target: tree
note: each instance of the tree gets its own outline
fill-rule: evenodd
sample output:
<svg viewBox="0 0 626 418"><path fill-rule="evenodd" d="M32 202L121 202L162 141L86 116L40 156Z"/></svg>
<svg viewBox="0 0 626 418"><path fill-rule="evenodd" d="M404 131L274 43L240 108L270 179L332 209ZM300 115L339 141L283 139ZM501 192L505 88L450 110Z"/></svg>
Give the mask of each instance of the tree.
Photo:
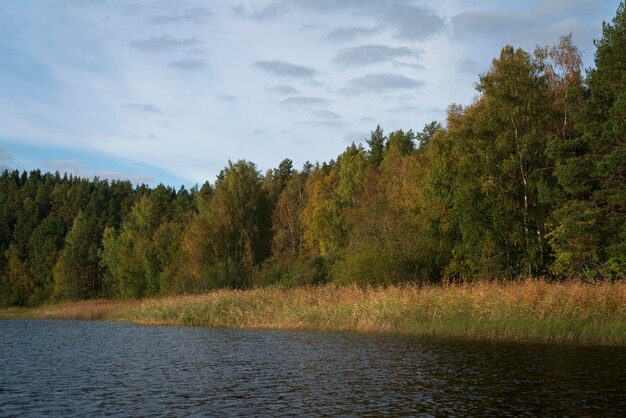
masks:
<svg viewBox="0 0 626 418"><path fill-rule="evenodd" d="M352 144L338 158L336 164L321 167L309 176L305 187L306 193L306 203L303 209L302 218L304 229L304 239L308 249L313 254L328 255L346 246L348 234L348 226L346 222L344 211L354 205L354 199L363 183L367 162L367 156L362 147Z"/></svg>
<svg viewBox="0 0 626 418"><path fill-rule="evenodd" d="M160 221L157 205L145 194L135 203L127 217L123 221L118 234L112 229L108 229L103 240L102 263L107 270L108 282L115 294L127 298L136 298L149 295L158 294L158 282L153 275L157 269L151 247L151 238Z"/></svg>
<svg viewBox="0 0 626 418"><path fill-rule="evenodd" d="M63 248L67 230L67 226L63 220L54 214L51 214L37 227L31 236L29 247L29 256L31 272L35 282L36 290L33 290L30 296L32 301L31 305L43 303L52 296L54 290L53 269Z"/></svg>
<svg viewBox="0 0 626 418"><path fill-rule="evenodd" d="M415 139L415 135L411 129L405 133L402 129L397 131L393 132L389 135L389 139L386 145L387 152L391 148L396 147L402 155L407 155L413 152L415 148L414 139Z"/></svg>
<svg viewBox="0 0 626 418"><path fill-rule="evenodd" d="M99 234L93 220L83 212L79 212L73 222L72 226L65 239L65 245L53 270L55 298L66 300L77 300L97 296L100 290L100 271L98 254Z"/></svg>
<svg viewBox="0 0 626 418"><path fill-rule="evenodd" d="M230 287L239 288L248 286L255 269L270 254L270 241L271 215L267 198L263 191L261 177L254 164L240 159L235 163L230 162L218 177L212 197L207 201L200 201L199 210L185 236L185 250L191 256L193 266L191 272L198 282L208 282L209 287Z"/></svg>
<svg viewBox="0 0 626 418"><path fill-rule="evenodd" d="M481 96L468 108L451 107L449 114L447 131L443 136L448 145L437 144L433 160L450 159L451 181L441 182L452 191L448 199L450 221L456 225L458 236L452 250L454 255L447 269L447 276L464 278L479 277L493 278L497 277L541 274L545 273L549 260L549 248L545 239L551 220L550 197L557 186L551 170L555 163L546 156L546 148L552 137L555 114L552 109L545 64L542 54L531 55L522 50L508 46L503 48L499 58L494 60L489 71L482 75L478 87ZM437 154L441 151L448 152L448 157Z"/></svg>
<svg viewBox="0 0 626 418"><path fill-rule="evenodd" d="M349 243L342 259L334 268L333 275L337 281L376 284L387 284L411 281L427 281L435 276L431 262L433 258L433 246L427 230L428 218L422 215L423 205L423 183L427 166L423 155L416 153L404 155L399 147L391 146L385 156L379 170L368 170L363 183L356 194L354 204L346 209L349 237Z"/></svg>
<svg viewBox="0 0 626 418"><path fill-rule="evenodd" d="M373 167L378 167L384 158L385 146L386 139L383 132L382 128L378 124L376 128L371 134L370 139L366 141L369 147L368 157L368 161Z"/></svg>
<svg viewBox="0 0 626 418"><path fill-rule="evenodd" d="M127 298L133 298L163 294L172 291L173 285L178 279L178 275L183 274L182 261L179 255L182 236L182 223L186 218L184 211L186 206L184 192L178 198L173 190L160 185L152 192L141 197L134 205L122 223L118 234L112 227L106 230L103 238L102 265L107 268L107 285L114 294Z"/></svg>
<svg viewBox="0 0 626 418"><path fill-rule="evenodd" d="M295 173L282 192L274 209L272 216L272 229L273 233L272 244L272 252L273 260L282 265L288 265L303 257L304 253L303 238L303 228L301 217L305 202L305 175L300 173Z"/></svg>
<svg viewBox="0 0 626 418"><path fill-rule="evenodd" d="M262 185L263 192L266 196L266 204L268 205L267 212L271 213L281 193L292 177L294 173L293 164L290 159L283 159L278 168L267 170L266 174L263 178Z"/></svg>
<svg viewBox="0 0 626 418"><path fill-rule="evenodd" d="M209 272L211 265L216 263L216 255L212 252L211 241L213 238L211 235L212 217L210 203L212 192L211 195L207 194L199 193L194 196L195 211L185 226L182 238L182 249L186 259L187 259L186 268L187 273L185 279L180 283L178 287L182 293L198 293L205 290L218 287L220 284L217 277L210 277Z"/></svg>
<svg viewBox="0 0 626 418"><path fill-rule="evenodd" d="M5 305L12 305L23 306L28 304L29 297L36 289L34 281L26 263L25 258L20 252L19 247L12 243L3 254L6 259L6 270L3 274L2 281L2 292Z"/></svg>
<svg viewBox="0 0 626 418"><path fill-rule="evenodd" d="M443 129L440 123L436 121L432 121L424 126L422 132L416 134L416 138L419 144L419 150L423 150L427 149L429 144L431 140L438 130Z"/></svg>
<svg viewBox="0 0 626 418"><path fill-rule="evenodd" d="M582 102L574 113L575 126L581 134L565 141L559 148L560 164L557 173L560 182L568 193L569 200L555 213L559 223L551 241L556 254L554 272L571 277L582 273L597 276L622 277L626 272L626 150L626 17L625 3L621 2L612 23L603 23L602 39L596 41L595 68L588 71L582 94Z"/></svg>
<svg viewBox="0 0 626 418"><path fill-rule="evenodd" d="M292 160L288 159L285 159L280 162L278 169L276 171L275 176L278 180L282 190L287 184L291 179L294 173L293 164Z"/></svg>
<svg viewBox="0 0 626 418"><path fill-rule="evenodd" d="M339 247L342 233L340 223L341 215L333 199L337 181L337 168L326 165L315 170L308 176L305 186L306 202L302 211L301 217L303 229L303 237L307 253L325 255Z"/></svg>
<svg viewBox="0 0 626 418"><path fill-rule="evenodd" d="M521 249L519 262L525 266L525 274L530 275L543 272L546 264L547 244L544 239L548 231L547 224L551 211L541 199L542 188L550 188L554 186L555 181L550 172L553 162L546 157L546 147L552 135L550 127L553 116L551 110L544 62L541 56L533 56L519 49L515 50L511 47L504 47L499 60L494 61L491 70L481 77L479 88L488 100L487 105L489 120L496 123L497 134L495 150L503 161L497 168L495 176L506 176L512 180L510 191L499 198L506 199L507 195L518 201L511 202L514 213L508 215L518 215L511 219L520 219L520 226L523 233L523 242L515 244Z"/></svg>
<svg viewBox="0 0 626 418"><path fill-rule="evenodd" d="M581 97L582 79L581 75L582 61L582 56L578 48L573 43L571 34L561 37L559 43L550 48L538 49L537 53L545 55L546 60L546 77L548 81L552 97L553 111L558 112L558 117L554 120L558 123L553 129L559 133L557 137L560 143L576 137L576 132L572 118L573 110L581 106Z"/></svg>
<svg viewBox="0 0 626 418"><path fill-rule="evenodd" d="M303 165L301 173L306 177L308 177L312 172L314 168L313 164L309 161L306 161Z"/></svg>

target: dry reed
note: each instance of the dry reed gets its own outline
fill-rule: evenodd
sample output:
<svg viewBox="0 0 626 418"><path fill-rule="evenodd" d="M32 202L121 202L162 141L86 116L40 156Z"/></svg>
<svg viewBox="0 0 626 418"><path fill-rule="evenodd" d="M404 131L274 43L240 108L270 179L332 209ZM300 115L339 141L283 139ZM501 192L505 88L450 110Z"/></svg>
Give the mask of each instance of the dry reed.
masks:
<svg viewBox="0 0 626 418"><path fill-rule="evenodd" d="M480 282L471 284L421 287L410 285L387 287L369 287L328 285L317 287L285 288L262 288L242 291L220 290L200 295L162 297L130 301L98 300L59 304L29 309L12 309L0 311L0 318L23 318L109 320L156 325L186 325L218 327L290 329L384 333L486 340L550 342L581 344L626 345L626 282L585 283L581 282L551 283L539 279L510 282Z"/></svg>

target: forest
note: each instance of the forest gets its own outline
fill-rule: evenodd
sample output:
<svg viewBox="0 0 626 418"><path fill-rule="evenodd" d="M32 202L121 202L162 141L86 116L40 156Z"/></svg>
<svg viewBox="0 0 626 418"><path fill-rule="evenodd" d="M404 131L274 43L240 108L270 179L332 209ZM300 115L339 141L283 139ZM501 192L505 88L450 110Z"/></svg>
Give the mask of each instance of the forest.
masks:
<svg viewBox="0 0 626 418"><path fill-rule="evenodd" d="M150 296L199 293L214 289L312 285L330 282L375 285L443 283L542 277L558 280L614 280L626 277L626 13L623 1L612 22L603 24L601 39L596 41L595 66L584 71L580 52L568 35L555 45L528 51L506 45L477 83L477 96L471 105L450 104L445 123L431 122L418 132L401 130L387 133L377 125L364 145L351 145L332 161L295 168L289 158L263 174L252 161L229 161L215 181L191 188L133 186L130 182L87 179L59 173L4 171L0 176L0 306L33 306L56 301L101 298L141 298Z"/></svg>

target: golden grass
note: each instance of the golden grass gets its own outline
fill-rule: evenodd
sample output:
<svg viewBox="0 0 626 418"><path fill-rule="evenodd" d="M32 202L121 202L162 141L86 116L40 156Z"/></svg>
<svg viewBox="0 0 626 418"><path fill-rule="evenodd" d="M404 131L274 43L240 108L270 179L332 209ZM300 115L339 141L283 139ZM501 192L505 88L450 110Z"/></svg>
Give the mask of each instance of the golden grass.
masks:
<svg viewBox="0 0 626 418"><path fill-rule="evenodd" d="M621 282L592 284L579 282L549 283L543 280L526 280L506 283L488 282L460 285L420 287L409 285L382 288L332 285L286 289L278 288L264 288L241 291L221 290L201 295L162 297L131 301L98 300L59 304L36 308L0 310L0 318L97 319L160 325L188 325L218 327L316 330L385 333L503 341L524 341L611 345L626 345L626 283Z"/></svg>

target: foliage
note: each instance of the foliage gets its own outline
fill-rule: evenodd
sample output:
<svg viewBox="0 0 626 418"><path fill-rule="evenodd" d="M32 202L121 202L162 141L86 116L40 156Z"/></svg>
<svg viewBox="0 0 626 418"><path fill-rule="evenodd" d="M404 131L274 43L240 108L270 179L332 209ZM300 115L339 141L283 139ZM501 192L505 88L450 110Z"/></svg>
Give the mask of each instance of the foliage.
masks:
<svg viewBox="0 0 626 418"><path fill-rule="evenodd" d="M582 96L573 112L577 133L554 146L558 159L557 177L567 193L567 201L554 211L559 224L551 235L551 243L556 256L556 261L552 268L553 273L574 277L582 270L589 272L610 272L609 277L624 277L624 268L614 268L623 264L626 259L626 17L625 4L622 2L612 23L604 23L602 38L596 42L595 68L588 71L584 85L579 89Z"/></svg>
<svg viewBox="0 0 626 418"><path fill-rule="evenodd" d="M305 254L303 236L303 225L301 217L305 202L305 188L306 176L302 173L295 173L282 191L274 208L272 216L272 257L274 262L278 264L285 265L297 260L303 258Z"/></svg>
<svg viewBox="0 0 626 418"><path fill-rule="evenodd" d="M556 45L529 52L506 45L477 83L478 96L469 106L450 105L445 126L433 120L419 132L397 130L386 135L378 124L364 146L353 144L329 163L306 163L299 172L288 158L263 174L249 161L229 162L214 182L179 190L161 185L153 188L124 181L88 180L58 173L4 171L0 176L0 305L37 305L51 301L105 297L142 298L158 295L197 293L216 288L244 288L269 285L296 286L330 282L387 285L402 283L464 282L533 276L611 280L625 278L626 265L626 10L622 1L612 22L603 24L602 38L596 42L595 67L582 76L580 52L567 34Z"/></svg>
<svg viewBox="0 0 626 418"><path fill-rule="evenodd" d="M386 145L386 139L383 132L382 128L378 124L376 128L373 132L372 130L370 139L366 141L369 147L368 156L368 160L369 164L375 167L378 167L382 161L384 157L384 152Z"/></svg>
<svg viewBox="0 0 626 418"><path fill-rule="evenodd" d="M99 269L98 250L98 231L92 219L83 212L79 212L73 222L70 230L65 238L65 244L53 269L54 285L54 294L57 299L76 300L95 297L100 294L101 276Z"/></svg>
<svg viewBox="0 0 626 418"><path fill-rule="evenodd" d="M246 287L250 284L252 276L261 262L269 255L271 239L271 225L270 220L271 206L269 200L262 187L262 179L254 164L246 161L239 161L235 163L230 162L218 177L212 196L208 199L199 200L198 211L192 219L185 233L184 248L190 260L190 274L196 284L196 289L220 287Z"/></svg>

